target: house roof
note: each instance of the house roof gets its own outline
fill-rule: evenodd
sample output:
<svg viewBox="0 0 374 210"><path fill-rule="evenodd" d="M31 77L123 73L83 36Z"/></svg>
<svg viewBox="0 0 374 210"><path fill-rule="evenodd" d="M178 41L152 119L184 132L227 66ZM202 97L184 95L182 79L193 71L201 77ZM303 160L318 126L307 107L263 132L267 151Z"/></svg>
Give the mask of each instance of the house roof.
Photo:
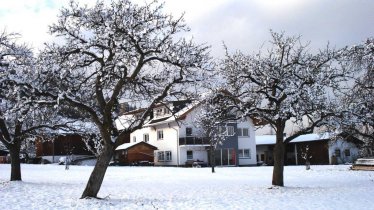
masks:
<svg viewBox="0 0 374 210"><path fill-rule="evenodd" d="M156 108L168 104L172 103L177 108L177 112L172 115L160 117L161 118L155 118L151 119L142 126L145 127L150 127L167 123L173 122L177 120L184 120L188 114L201 104L201 101L181 100L183 101L170 101L162 103L157 104L153 107ZM134 110L126 113L116 119L115 123L118 130L122 130L130 126L130 122L134 121L134 116L145 111L144 107L143 109ZM255 125L263 125L267 123L255 117L250 117L252 121ZM234 96L228 91L224 89L218 91L225 96ZM206 93L206 95L201 97L204 98L211 93ZM237 100L239 99L234 99Z"/></svg>
<svg viewBox="0 0 374 210"><path fill-rule="evenodd" d="M1 141L0 143L0 150L7 150L7 149L3 143Z"/></svg>
<svg viewBox="0 0 374 210"><path fill-rule="evenodd" d="M365 144L364 143L364 142L355 136L355 135L348 132L343 132L338 135L339 136L345 140L354 144L358 146L361 145Z"/></svg>
<svg viewBox="0 0 374 210"><path fill-rule="evenodd" d="M141 141L142 142L137 142L125 143L118 146L115 150L126 150L140 144L145 144L147 146L151 147L155 150L159 149L158 148L148 143Z"/></svg>
<svg viewBox="0 0 374 210"><path fill-rule="evenodd" d="M1 141L0 143L0 155L4 155L9 153L9 151Z"/></svg>
<svg viewBox="0 0 374 210"><path fill-rule="evenodd" d="M122 115L118 117L115 121L116 128L119 130L122 130L128 128L135 119L135 116L133 115Z"/></svg>
<svg viewBox="0 0 374 210"><path fill-rule="evenodd" d="M157 119L153 119L153 120L145 124L144 127L147 127L161 124L168 123L172 122L178 119L182 119L197 106L200 102L196 101L190 103L189 104L180 110L175 113L174 115L170 115L170 116Z"/></svg>
<svg viewBox="0 0 374 210"><path fill-rule="evenodd" d="M165 106L165 104L171 103L176 107L178 107L177 112L173 115L166 116L159 118L148 119L144 125L144 127L146 127L167 123L172 122L176 120L177 119L181 119L196 106L197 102L192 102L189 100L183 100L181 101L170 101L163 103L156 104L154 108L160 107L161 106ZM137 114L144 112L146 109L142 108L140 109L127 112L117 118L115 121L116 126L118 130L122 130L129 127L135 120ZM180 109L178 111L178 108L182 108Z"/></svg>
<svg viewBox="0 0 374 210"><path fill-rule="evenodd" d="M132 110L124 113L124 115L132 115L142 113L146 111L148 109L144 108L140 108L138 109Z"/></svg>
<svg viewBox="0 0 374 210"><path fill-rule="evenodd" d="M290 143L303 142L319 141L329 139L330 137L331 136L327 133L323 133L325 134L307 134L299 136L291 141ZM264 135L260 136L256 136L256 145L274 145L276 142L276 135Z"/></svg>
<svg viewBox="0 0 374 210"><path fill-rule="evenodd" d="M154 119L148 122L148 124L153 124L164 121L167 119L168 119L172 116L166 116L168 117L158 118Z"/></svg>

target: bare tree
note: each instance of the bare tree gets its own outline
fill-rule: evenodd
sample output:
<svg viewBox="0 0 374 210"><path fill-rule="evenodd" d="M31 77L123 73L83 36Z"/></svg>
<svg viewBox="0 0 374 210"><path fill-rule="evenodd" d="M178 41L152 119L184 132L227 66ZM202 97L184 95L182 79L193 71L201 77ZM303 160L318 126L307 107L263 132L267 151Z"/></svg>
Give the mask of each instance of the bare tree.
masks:
<svg viewBox="0 0 374 210"><path fill-rule="evenodd" d="M226 103L226 98L223 93L219 90L214 90L205 96L200 105L200 109L195 119L195 123L198 128L202 130L203 138L207 138L209 142L210 158L210 165L213 173L215 173L215 151L220 144L221 146L228 136L226 126L227 121L233 118L236 118L229 114L231 110L228 103Z"/></svg>
<svg viewBox="0 0 374 210"><path fill-rule="evenodd" d="M43 100L43 98L37 97L38 93L33 85L39 85L35 76L35 60L30 49L25 45L16 43L20 35L3 32L0 36L0 127L0 140L9 150L11 161L11 173L10 180L13 181L21 180L20 152L22 144L25 144L27 139L31 139L37 135L37 131L41 129L57 129L67 122L61 123L61 119L56 109L52 110L54 103Z"/></svg>
<svg viewBox="0 0 374 210"><path fill-rule="evenodd" d="M306 170L310 170L310 160L312 157L311 153L310 155L310 150L309 145L307 145L303 148L302 148L300 152L301 152L301 158L305 160L305 162Z"/></svg>
<svg viewBox="0 0 374 210"><path fill-rule="evenodd" d="M364 143L362 150L364 156L374 156L374 115L373 111L374 107L374 63L374 38L369 38L366 42L352 47L349 49L349 53L347 53L346 59L350 61L349 67L358 72L354 82L354 87L346 94L341 97L341 103L344 104L347 111L344 116L340 119L340 129L354 137L361 139Z"/></svg>
<svg viewBox="0 0 374 210"><path fill-rule="evenodd" d="M278 186L284 186L284 176L283 178L285 150L287 143L303 134L311 133L317 128L329 122L329 118L337 114L337 105L333 95L338 90L343 91L349 69L342 68L334 61L341 56L344 49L337 51L328 47L313 54L309 51L307 46L301 43L300 37L289 37L281 33L271 32L272 39L270 48L253 55L248 55L238 52L231 55L228 53L222 63L221 73L225 75L229 90L241 100L241 102L234 102L242 113L269 125L276 131L276 143L274 149L274 163L272 184ZM298 131L286 137L284 135L286 123L288 120L299 127Z"/></svg>
<svg viewBox="0 0 374 210"><path fill-rule="evenodd" d="M75 107L90 116L91 121L97 126L100 134L102 147L96 164L81 198L96 197L99 191L114 150L124 139L128 134L142 127L146 118L150 115L156 103L160 103L168 98L177 98L188 96L189 87L204 77L203 70L209 65L208 47L204 45L196 45L193 41L182 38L185 32L189 31L182 17L176 19L162 12L163 5L159 5L156 1L141 6L133 4L128 0L111 1L109 6L100 0L91 8L81 6L72 1L68 8L63 8L58 18L58 22L50 27L50 32L59 38L59 42L49 44L42 55L42 59L45 67L39 74L46 80L45 93L61 103ZM135 116L129 122L125 129L118 131L114 122L117 117L114 111L119 99L132 104L137 103L143 107L144 112Z"/></svg>

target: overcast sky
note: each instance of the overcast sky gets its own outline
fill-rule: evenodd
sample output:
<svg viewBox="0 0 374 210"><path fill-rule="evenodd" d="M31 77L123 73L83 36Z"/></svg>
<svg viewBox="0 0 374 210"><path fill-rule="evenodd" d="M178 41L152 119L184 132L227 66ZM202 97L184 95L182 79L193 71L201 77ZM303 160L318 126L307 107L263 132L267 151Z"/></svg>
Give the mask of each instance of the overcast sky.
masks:
<svg viewBox="0 0 374 210"><path fill-rule="evenodd" d="M374 0L368 0L165 0L165 12L178 16L185 12L186 23L191 27L191 32L197 42L205 42L212 46L212 55L221 56L224 51L222 45L224 41L231 51L239 49L249 53L258 50L260 46L270 38L269 31L271 29L278 32L283 31L290 35L302 35L304 41L312 41L311 48L324 47L329 41L332 46L340 47L362 42L367 38L374 36ZM18 32L23 35L23 39L36 49L41 48L42 43L50 39L48 32L48 25L55 22L60 7L68 2L67 0L0 0L0 29L5 29L9 32ZM83 0L91 5L96 0ZM143 3L145 0L132 2Z"/></svg>

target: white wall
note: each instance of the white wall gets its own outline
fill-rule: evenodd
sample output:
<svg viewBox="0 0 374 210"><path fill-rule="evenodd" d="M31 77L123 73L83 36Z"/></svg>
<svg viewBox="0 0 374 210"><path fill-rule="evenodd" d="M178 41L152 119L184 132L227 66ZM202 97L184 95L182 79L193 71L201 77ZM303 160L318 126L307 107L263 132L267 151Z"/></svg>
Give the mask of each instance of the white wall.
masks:
<svg viewBox="0 0 374 210"><path fill-rule="evenodd" d="M196 107L190 112L189 112L184 120L180 121L179 122L179 135L181 138L186 137L186 128L192 128L192 136L195 137L202 137L203 133L201 129L197 128L195 121L196 118L201 109L200 107ZM206 150L205 151L205 146L181 146L180 149L180 165L184 165L187 160L187 151L192 149L193 153L193 160L197 160L205 162L208 162L208 154Z"/></svg>
<svg viewBox="0 0 374 210"><path fill-rule="evenodd" d="M195 119L201 108L200 107L196 107L189 113L187 115L185 119L179 122L180 130L180 137L186 137L186 128L188 127L192 128L192 135L195 136L200 137L204 134L202 134L202 130L197 128L196 126Z"/></svg>
<svg viewBox="0 0 374 210"><path fill-rule="evenodd" d="M340 150L340 157L341 158L337 157L338 164L351 163L357 159L359 154L359 149L353 143L341 140L342 139L337 139L339 140L329 141L329 152L330 164L332 163L331 161L331 157L335 154L335 150L338 149ZM348 149L350 150L350 156L346 156L345 154L345 150Z"/></svg>
<svg viewBox="0 0 374 210"><path fill-rule="evenodd" d="M137 130L134 132L130 134L130 142L133 142L133 138L135 135L136 139L136 143L137 142L143 141L143 134L147 133L149 134L150 142L151 140L151 133L154 132L150 129L152 128L147 127L145 128L144 128ZM150 143L149 141L148 143Z"/></svg>
<svg viewBox="0 0 374 210"><path fill-rule="evenodd" d="M180 161L181 165L184 165L187 160L187 151L189 150L193 151L193 160L197 160L202 161L208 163L208 155L207 151L206 151L204 146L182 146L180 149Z"/></svg>
<svg viewBox="0 0 374 210"><path fill-rule="evenodd" d="M238 149L250 149L251 153L251 157L250 159L246 158L247 159L239 158L239 165L253 165L257 164L256 157L256 150L255 131L254 126L251 119L250 118L246 118L248 119L244 121L239 121L237 125L238 128L249 128L249 137L238 137Z"/></svg>
<svg viewBox="0 0 374 210"><path fill-rule="evenodd" d="M136 137L137 142L142 141L143 141L143 134L148 132L149 136L149 141L148 143L158 148L159 149L155 151L155 157L154 159L155 165L177 165L178 154L177 147L177 143L179 139L177 135L179 131L178 127L175 122L168 124L164 124L151 127L146 127L138 130L130 134L130 141L133 142L133 136L137 136ZM168 161L158 162L157 157L157 152L159 151L171 151L172 153L172 161ZM157 130L163 130L163 136L164 136L163 140L158 140L157 137Z"/></svg>
<svg viewBox="0 0 374 210"><path fill-rule="evenodd" d="M178 127L175 122L173 123L159 125L151 128L153 129L151 140L152 138L152 142L150 141L151 144L156 146L159 149L156 151L155 160L155 165L177 165L178 155L178 150L177 150L179 138L178 135L179 135L179 131ZM157 152L160 151L172 151L172 161L168 161L158 162L157 157ZM163 140L157 140L157 131L159 130L163 130L163 136L164 136Z"/></svg>

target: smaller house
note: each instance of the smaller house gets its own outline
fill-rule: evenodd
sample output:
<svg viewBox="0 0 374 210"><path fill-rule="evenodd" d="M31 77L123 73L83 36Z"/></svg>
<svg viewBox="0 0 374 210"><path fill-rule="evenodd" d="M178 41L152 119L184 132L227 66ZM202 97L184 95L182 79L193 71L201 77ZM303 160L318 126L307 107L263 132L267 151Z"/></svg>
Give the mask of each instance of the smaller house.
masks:
<svg viewBox="0 0 374 210"><path fill-rule="evenodd" d="M310 163L315 165L334 164L340 164L348 162L352 163L354 161L358 158L359 152L358 146L359 142L353 139L343 139L341 138L332 140L329 134L305 134L296 138L286 145L285 165L296 165L305 164L305 161L303 157L306 153L310 158ZM273 165L273 150L276 140L276 135L263 135L261 136L256 136L256 151L257 162L269 165Z"/></svg>
<svg viewBox="0 0 374 210"><path fill-rule="evenodd" d="M156 149L157 151L157 147L143 141L138 142L126 143L125 143L117 147L115 153L114 159L121 165L129 165L146 164L148 165L154 161L154 153Z"/></svg>

